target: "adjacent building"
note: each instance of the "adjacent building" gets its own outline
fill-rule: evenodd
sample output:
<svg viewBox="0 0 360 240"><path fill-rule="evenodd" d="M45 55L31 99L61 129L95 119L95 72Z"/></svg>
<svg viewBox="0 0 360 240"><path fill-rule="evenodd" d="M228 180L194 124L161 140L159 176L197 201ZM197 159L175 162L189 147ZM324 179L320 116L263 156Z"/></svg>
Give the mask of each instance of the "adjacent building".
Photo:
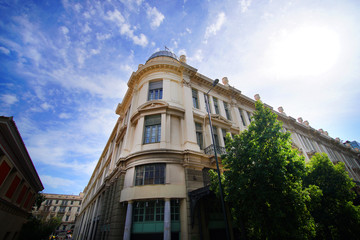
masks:
<svg viewBox="0 0 360 240"><path fill-rule="evenodd" d="M33 215L42 220L47 221L54 217L58 217L61 221L61 225L57 228L55 234L60 235L64 235L69 232L73 232L74 227L76 218L79 214L82 201L83 193L76 195L54 194L43 193L45 200L41 204L40 208L34 208Z"/></svg>
<svg viewBox="0 0 360 240"><path fill-rule="evenodd" d="M118 120L101 155L87 186L84 190L84 197L81 210L76 223L74 239L221 239L225 233L220 204L217 199L209 190L209 169L215 169L214 146L211 139L209 123L205 101L206 94L212 86L213 80L199 73L197 69L187 64L185 55L178 58L170 51L159 51L154 54L132 74L128 82L128 89L122 101L117 107ZM260 97L255 94L255 100L243 95L241 91L230 86L226 77L211 92L209 97L211 117L216 148L220 152L225 151L224 141L225 133L238 134L250 124L255 102ZM348 172L355 181L360 181L360 166L357 152L341 143L339 139L332 139L325 131L312 128L308 122L287 116L281 107L276 112L279 120L283 122L284 130L292 133L293 146L303 154L307 161L316 152L326 152L334 163L344 162ZM231 237L235 239L237 232L231 231Z"/></svg>
<svg viewBox="0 0 360 240"><path fill-rule="evenodd" d="M26 148L20 134L12 117L8 117L0 116L0 224L0 239L7 240L16 240L18 237L23 224L25 223L31 211L34 202L39 191L42 191L44 188Z"/></svg>

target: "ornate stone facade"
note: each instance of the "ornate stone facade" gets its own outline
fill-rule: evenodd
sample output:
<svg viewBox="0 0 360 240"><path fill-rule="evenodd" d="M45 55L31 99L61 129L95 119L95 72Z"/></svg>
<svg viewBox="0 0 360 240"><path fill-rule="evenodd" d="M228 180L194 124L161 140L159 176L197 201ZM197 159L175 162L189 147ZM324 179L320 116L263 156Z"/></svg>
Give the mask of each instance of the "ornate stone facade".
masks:
<svg viewBox="0 0 360 240"><path fill-rule="evenodd" d="M211 195L207 188L209 181L208 170L216 168L213 153L214 146L211 139L209 123L204 96L212 86L213 80L201 74L194 68L186 64L185 57L180 61L172 54L154 54L144 65L140 64L137 70L133 72L128 82L128 89L121 103L117 105L116 112L119 117L89 182L84 191L84 198L81 212L76 223L75 239L146 239L187 239L219 239L224 233L224 223L215 197ZM209 99L211 116L214 128L216 149L224 148L224 137L226 133L237 134L247 128L250 123L255 101L229 85L229 80L225 77L222 84L218 84L211 92ZM284 129L292 133L293 145L303 153L307 160L315 152L326 152L334 163L341 161L345 163L352 178L356 181L360 180L358 153L326 135L314 129L308 124L297 122L293 117L286 116L282 108L277 117L284 123ZM237 232L231 232L232 239Z"/></svg>

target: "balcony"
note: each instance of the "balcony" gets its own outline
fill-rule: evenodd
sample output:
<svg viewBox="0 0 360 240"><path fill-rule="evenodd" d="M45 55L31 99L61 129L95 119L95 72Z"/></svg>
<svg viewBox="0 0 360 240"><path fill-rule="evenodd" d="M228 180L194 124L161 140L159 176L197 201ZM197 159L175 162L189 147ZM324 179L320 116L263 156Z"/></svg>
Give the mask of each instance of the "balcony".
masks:
<svg viewBox="0 0 360 240"><path fill-rule="evenodd" d="M214 155L214 145L212 144L210 145L204 149L204 153L208 155ZM217 146L216 147L216 151L218 155L219 158L222 154L226 154L226 149L225 147Z"/></svg>

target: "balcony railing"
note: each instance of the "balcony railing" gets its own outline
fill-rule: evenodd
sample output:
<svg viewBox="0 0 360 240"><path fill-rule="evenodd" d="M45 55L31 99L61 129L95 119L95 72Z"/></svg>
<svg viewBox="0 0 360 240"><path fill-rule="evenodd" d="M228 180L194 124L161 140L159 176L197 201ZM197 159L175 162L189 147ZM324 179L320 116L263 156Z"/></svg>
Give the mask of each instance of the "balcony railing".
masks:
<svg viewBox="0 0 360 240"><path fill-rule="evenodd" d="M210 145L204 149L204 153L208 155L214 155L214 145L212 144ZM226 148L225 147L217 146L216 147L216 151L219 157L223 154L227 153L226 152Z"/></svg>

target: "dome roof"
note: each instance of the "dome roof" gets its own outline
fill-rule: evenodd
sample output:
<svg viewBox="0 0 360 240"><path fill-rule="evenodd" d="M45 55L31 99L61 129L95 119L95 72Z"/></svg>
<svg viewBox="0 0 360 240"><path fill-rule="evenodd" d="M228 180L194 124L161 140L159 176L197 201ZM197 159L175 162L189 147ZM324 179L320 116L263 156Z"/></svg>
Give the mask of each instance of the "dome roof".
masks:
<svg viewBox="0 0 360 240"><path fill-rule="evenodd" d="M152 59L158 57L170 57L176 60L178 60L176 55L175 54L171 52L166 50L162 50L162 51L155 52L155 53L151 55L149 59L148 58L147 62Z"/></svg>

